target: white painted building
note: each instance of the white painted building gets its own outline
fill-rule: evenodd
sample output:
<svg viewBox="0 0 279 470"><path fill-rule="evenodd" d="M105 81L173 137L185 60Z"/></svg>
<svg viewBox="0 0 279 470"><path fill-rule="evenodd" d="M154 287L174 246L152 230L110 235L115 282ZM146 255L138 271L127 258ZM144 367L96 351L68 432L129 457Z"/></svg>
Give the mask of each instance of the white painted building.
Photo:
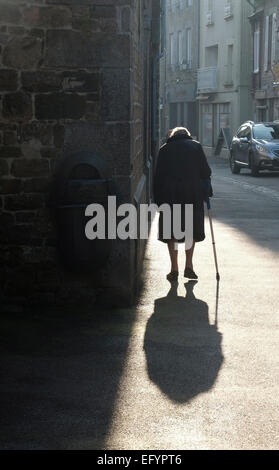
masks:
<svg viewBox="0 0 279 470"><path fill-rule="evenodd" d="M199 137L203 145L215 148L221 128L229 128L231 137L244 121L253 118L251 90L252 86L252 44L249 17L254 9L245 0L200 0L200 67L198 71L197 98L199 102Z"/></svg>

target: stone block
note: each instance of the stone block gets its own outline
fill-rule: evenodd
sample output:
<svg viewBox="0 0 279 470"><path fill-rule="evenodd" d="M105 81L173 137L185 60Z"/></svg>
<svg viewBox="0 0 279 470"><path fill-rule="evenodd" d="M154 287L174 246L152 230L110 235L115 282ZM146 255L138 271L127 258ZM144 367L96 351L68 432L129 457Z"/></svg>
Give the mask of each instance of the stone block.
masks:
<svg viewBox="0 0 279 470"><path fill-rule="evenodd" d="M36 28L32 28L29 32L30 35L38 38L43 38L45 37L45 33L44 29Z"/></svg>
<svg viewBox="0 0 279 470"><path fill-rule="evenodd" d="M46 4L52 4L50 5L60 4L62 3L66 5L78 5L78 7L81 3L81 1L73 0L46 0ZM82 5L92 5L92 1L95 1L93 0L82 0ZM104 0L106 1L108 0Z"/></svg>
<svg viewBox="0 0 279 470"><path fill-rule="evenodd" d="M10 158L19 158L21 155L21 149L20 147L8 146L4 146L0 148L0 158L5 158L3 159Z"/></svg>
<svg viewBox="0 0 279 470"><path fill-rule="evenodd" d="M5 46L9 42L10 38L9 34L1 33L0 34L0 42L1 46Z"/></svg>
<svg viewBox="0 0 279 470"><path fill-rule="evenodd" d="M17 134L15 131L5 131L3 141L4 145L12 146L17 144L18 143Z"/></svg>
<svg viewBox="0 0 279 470"><path fill-rule="evenodd" d="M62 148L64 143L65 128L63 125L57 124L53 127L53 132L54 144L56 148Z"/></svg>
<svg viewBox="0 0 279 470"><path fill-rule="evenodd" d="M24 142L33 142L34 138L38 140L42 145L51 145L53 138L53 126L44 122L32 121L33 122L23 124L22 129L21 135Z"/></svg>
<svg viewBox="0 0 279 470"><path fill-rule="evenodd" d="M5 23L9 23L16 24L20 22L22 16L19 7L16 5L11 5L9 1L3 2L1 0L0 7L0 14L1 22Z"/></svg>
<svg viewBox="0 0 279 470"><path fill-rule="evenodd" d="M16 194L20 192L21 188L21 181L20 179L10 178L0 178L0 193L3 194Z"/></svg>
<svg viewBox="0 0 279 470"><path fill-rule="evenodd" d="M45 193L49 190L50 182L49 178L29 178L31 179L26 179L23 183L23 191L26 193Z"/></svg>
<svg viewBox="0 0 279 470"><path fill-rule="evenodd" d="M40 159L41 155L40 152L41 147L41 143L35 138L34 138L28 142L23 142L21 146L22 154L23 158L30 159Z"/></svg>
<svg viewBox="0 0 279 470"><path fill-rule="evenodd" d="M60 150L59 149L55 147L56 148L50 147L45 147L40 149L42 150L40 151L41 155L42 158L53 159L58 159L61 154Z"/></svg>
<svg viewBox="0 0 279 470"><path fill-rule="evenodd" d="M42 57L42 40L43 39L29 35L31 36L19 37L15 37L10 40L4 49L3 54L3 62L4 66L20 69L20 70L37 68L38 64Z"/></svg>
<svg viewBox="0 0 279 470"><path fill-rule="evenodd" d="M47 47L45 65L51 67L97 67L101 66L116 67L130 67L130 39L128 35L104 34L94 33L89 36L84 35L77 31L63 30L51 30L47 32Z"/></svg>
<svg viewBox="0 0 279 470"><path fill-rule="evenodd" d="M17 92L15 93L10 93L5 95L3 99L3 116L8 119L15 120L31 120L33 111L32 108L32 101L30 95L22 92Z"/></svg>
<svg viewBox="0 0 279 470"><path fill-rule="evenodd" d="M35 100L35 114L37 119L79 119L84 116L86 105L85 97L83 96L67 93L55 93L47 95L41 94L36 95Z"/></svg>
<svg viewBox="0 0 279 470"><path fill-rule="evenodd" d="M118 28L117 22L115 19L107 18L106 18L99 21L99 27L101 32L106 33L116 33Z"/></svg>
<svg viewBox="0 0 279 470"><path fill-rule="evenodd" d="M14 225L14 216L11 214L6 213L4 212L0 212L0 228L1 232L4 232L6 228Z"/></svg>
<svg viewBox="0 0 279 470"><path fill-rule="evenodd" d="M47 160L41 159L21 159L23 158L13 161L12 165L11 170L12 175L16 177L43 177L49 175L49 164Z"/></svg>
<svg viewBox="0 0 279 470"><path fill-rule="evenodd" d="M115 6L111 5L104 6L100 5L93 5L90 9L90 17L95 18L102 18L100 19L107 18L115 18L116 16L116 10Z"/></svg>
<svg viewBox="0 0 279 470"><path fill-rule="evenodd" d="M60 74L54 72L42 71L29 71L25 72L22 72L21 78L22 80L22 89L32 92L45 92L58 91L61 87L62 82Z"/></svg>
<svg viewBox="0 0 279 470"><path fill-rule="evenodd" d="M9 166L6 160L2 160L0 157L0 177L5 176L9 174Z"/></svg>
<svg viewBox="0 0 279 470"><path fill-rule="evenodd" d="M89 17L77 17L73 19L73 29L81 31L83 33L87 33L96 32L100 31L100 26L98 21L90 19Z"/></svg>
<svg viewBox="0 0 279 470"><path fill-rule="evenodd" d="M8 33L11 35L16 35L23 36L27 34L27 30L22 26L10 26L8 29Z"/></svg>
<svg viewBox="0 0 279 470"><path fill-rule="evenodd" d="M131 11L130 7L123 7L121 10L121 31L123 32L127 32L127 33L131 31Z"/></svg>
<svg viewBox="0 0 279 470"><path fill-rule="evenodd" d="M24 23L29 26L36 27L40 27L59 28L64 27L71 26L72 15L70 9L66 7L57 6L59 7L51 6L53 7L28 6L30 7L25 8L23 13L24 19Z"/></svg>
<svg viewBox="0 0 279 470"><path fill-rule="evenodd" d="M5 210L10 211L33 210L38 209L42 207L44 203L44 199L42 195L40 194L22 194L18 195L9 195L5 197L5 205L4 203Z"/></svg>
<svg viewBox="0 0 279 470"><path fill-rule="evenodd" d="M91 121L100 121L101 119L101 114L100 112L101 108L101 104L98 102L88 102L86 106L86 112L85 116L86 120Z"/></svg>
<svg viewBox="0 0 279 470"><path fill-rule="evenodd" d="M100 100L100 98L99 93L90 93L86 95L86 98L87 102L96 102Z"/></svg>
<svg viewBox="0 0 279 470"><path fill-rule="evenodd" d="M63 81L62 86L64 91L87 92L94 92L99 93L100 87L100 77L99 73L91 73L84 71L67 71L62 73Z"/></svg>
<svg viewBox="0 0 279 470"><path fill-rule="evenodd" d="M129 89L130 83L130 73L128 69L104 69L102 75L102 93L101 97L102 109L101 113L103 121L128 121L130 118L130 105L131 105Z"/></svg>
<svg viewBox="0 0 279 470"><path fill-rule="evenodd" d="M11 268L18 267L23 261L23 248L14 246L13 247L9 247L8 251L6 247L1 247L0 250L0 265L5 266Z"/></svg>
<svg viewBox="0 0 279 470"><path fill-rule="evenodd" d="M33 223L36 216L36 212L26 211L22 211L20 212L16 212L15 215L16 219L16 223L25 223Z"/></svg>
<svg viewBox="0 0 279 470"><path fill-rule="evenodd" d="M26 297L32 294L36 288L36 280L35 276L36 274L33 266L29 266L25 265L25 266L19 269L13 273L13 277L8 281L5 287L5 295L13 297L16 296L22 296Z"/></svg>
<svg viewBox="0 0 279 470"><path fill-rule="evenodd" d="M18 76L16 71L7 69L1 69L0 72L0 91L14 91L17 89L18 85Z"/></svg>

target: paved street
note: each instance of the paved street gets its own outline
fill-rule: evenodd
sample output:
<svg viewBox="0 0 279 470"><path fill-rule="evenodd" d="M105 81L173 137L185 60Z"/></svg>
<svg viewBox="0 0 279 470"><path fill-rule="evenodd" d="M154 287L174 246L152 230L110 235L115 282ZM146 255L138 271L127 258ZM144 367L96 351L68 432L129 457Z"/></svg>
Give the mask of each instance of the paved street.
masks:
<svg viewBox="0 0 279 470"><path fill-rule="evenodd" d="M279 259L279 175L267 174L253 179L246 170L240 175L232 175L225 160L212 159L214 194L213 204L214 224L221 278L218 300L216 296L215 270L208 222L206 242L197 245L195 267L200 277L198 283L185 283L183 276L183 252L179 253L181 272L178 288L172 287L164 278L169 270L167 248L156 240L156 228L154 224L146 254L143 292L136 308L113 311L86 311L32 313L27 317L21 313L7 313L2 316L1 365L1 415L0 449L258 449L279 449L278 305Z"/></svg>

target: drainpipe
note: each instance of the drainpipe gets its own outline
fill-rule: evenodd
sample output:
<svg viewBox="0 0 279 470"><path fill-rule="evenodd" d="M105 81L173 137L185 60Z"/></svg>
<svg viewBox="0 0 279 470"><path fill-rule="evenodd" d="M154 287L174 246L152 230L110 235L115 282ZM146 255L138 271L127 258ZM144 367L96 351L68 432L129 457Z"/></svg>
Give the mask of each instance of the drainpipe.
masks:
<svg viewBox="0 0 279 470"><path fill-rule="evenodd" d="M166 54L166 49L164 46L164 50L158 54L153 58L152 65L152 138L153 142L155 141L154 137L156 134L156 128L159 131L159 127L157 125L157 118L156 120L158 110L157 107L157 102L156 98L157 94L157 85L159 78L160 71L159 70L157 74L158 63ZM166 14L165 1L162 2L162 7L164 11L164 23L165 33L166 31ZM161 18L160 20L160 25L161 23ZM166 38L165 36L165 40L166 42ZM160 39L161 41L161 36Z"/></svg>
<svg viewBox="0 0 279 470"><path fill-rule="evenodd" d="M201 13L201 0L198 0L198 54L197 69L201 68L200 67L200 61L201 43L201 39L200 35L201 31L200 26L201 28L201 21L200 17ZM197 137L199 141L200 139L200 131L201 127L200 118L201 113L200 110L200 102L198 102L197 111L198 136Z"/></svg>

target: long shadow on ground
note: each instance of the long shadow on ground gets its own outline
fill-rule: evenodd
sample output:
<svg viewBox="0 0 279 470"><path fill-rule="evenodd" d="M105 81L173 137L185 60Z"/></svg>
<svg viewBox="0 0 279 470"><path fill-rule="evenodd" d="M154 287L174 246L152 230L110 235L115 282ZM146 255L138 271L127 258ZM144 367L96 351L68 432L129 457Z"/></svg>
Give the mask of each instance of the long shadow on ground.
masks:
<svg viewBox="0 0 279 470"><path fill-rule="evenodd" d="M0 343L1 365L0 416L0 449L102 449L110 424L123 367L125 363L131 327L135 317L130 308L126 311L99 311L86 314L80 312L17 314L1 314L1 338Z"/></svg>
<svg viewBox="0 0 279 470"><path fill-rule="evenodd" d="M185 403L201 393L206 392L214 385L223 361L222 349L221 347L222 337L217 328L217 324L210 326L208 312L208 305L195 297L193 290L196 283L191 281L185 285L187 294L186 298L177 296L177 284L173 284L167 297L155 300L154 312L147 325L144 346L146 356L149 378L174 402Z"/></svg>

